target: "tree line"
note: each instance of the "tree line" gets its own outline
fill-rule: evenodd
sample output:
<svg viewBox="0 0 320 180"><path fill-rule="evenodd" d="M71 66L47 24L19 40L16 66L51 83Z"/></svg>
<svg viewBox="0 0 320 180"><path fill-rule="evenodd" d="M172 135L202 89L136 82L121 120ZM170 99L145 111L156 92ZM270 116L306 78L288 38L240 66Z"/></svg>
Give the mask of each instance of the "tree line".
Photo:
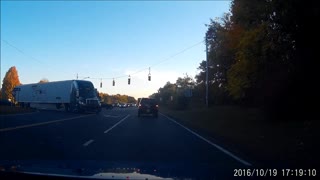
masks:
<svg viewBox="0 0 320 180"><path fill-rule="evenodd" d="M189 107L191 101L192 91L195 87L196 86L195 81L195 80L187 74L185 76L181 78L181 77L178 78L175 83L172 83L168 82L161 88L159 88L158 92L151 95L148 97L156 99L159 103L161 105L162 105L175 109L181 109L179 110L185 109Z"/></svg>
<svg viewBox="0 0 320 180"><path fill-rule="evenodd" d="M114 95L110 95L106 93L99 92L99 96L102 103L110 104L123 103L136 103L136 99L134 97L126 95L122 95L118 94Z"/></svg>
<svg viewBox="0 0 320 180"><path fill-rule="evenodd" d="M222 18L210 19L205 36L208 48L209 100L209 105L222 105L229 104L262 108L272 115L279 117L290 115L313 116L316 112L316 107L308 101L318 99L319 101L319 88L314 85L318 82L316 72L317 52L317 45L319 37L319 31L315 23L318 19L319 15L319 9L314 2L305 2L297 0L285 1L263 0L234 0L231 2L230 13L224 14ZM205 86L206 62L202 61L199 66L200 73L195 76L195 81L193 85L193 97L180 102L181 104L195 100L205 102ZM162 103L166 104L170 96L182 96L177 94L176 90L179 85L178 79L174 84L168 83L161 88L152 97L162 98Z"/></svg>

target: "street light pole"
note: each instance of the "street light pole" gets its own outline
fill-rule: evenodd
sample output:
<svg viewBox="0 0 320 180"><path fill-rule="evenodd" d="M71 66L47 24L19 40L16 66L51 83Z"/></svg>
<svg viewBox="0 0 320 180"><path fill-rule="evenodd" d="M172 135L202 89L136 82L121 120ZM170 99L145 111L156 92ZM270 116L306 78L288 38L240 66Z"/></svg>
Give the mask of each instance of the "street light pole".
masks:
<svg viewBox="0 0 320 180"><path fill-rule="evenodd" d="M206 107L208 107L208 36L206 32L205 43L206 41L205 45L206 43L206 84L205 82L206 86L206 98L205 96L206 100Z"/></svg>

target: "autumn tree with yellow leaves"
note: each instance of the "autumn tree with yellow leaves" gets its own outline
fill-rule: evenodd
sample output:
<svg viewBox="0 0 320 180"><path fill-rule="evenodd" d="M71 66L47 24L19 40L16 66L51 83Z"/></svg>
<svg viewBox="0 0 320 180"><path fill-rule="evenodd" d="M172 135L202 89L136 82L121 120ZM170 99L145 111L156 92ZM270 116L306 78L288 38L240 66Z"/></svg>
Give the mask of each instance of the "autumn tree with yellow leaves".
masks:
<svg viewBox="0 0 320 180"><path fill-rule="evenodd" d="M2 86L1 91L1 98L4 99L12 99L10 100L14 101L14 99L12 94L13 88L21 84L19 79L18 72L15 66L13 66L7 71L5 77L4 77Z"/></svg>

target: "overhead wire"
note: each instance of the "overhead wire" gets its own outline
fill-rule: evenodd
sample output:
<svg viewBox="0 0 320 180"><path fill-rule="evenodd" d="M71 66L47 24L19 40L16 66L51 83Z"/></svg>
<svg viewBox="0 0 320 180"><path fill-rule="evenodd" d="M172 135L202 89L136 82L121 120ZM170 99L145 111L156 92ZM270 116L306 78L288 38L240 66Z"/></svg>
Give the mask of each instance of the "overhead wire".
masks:
<svg viewBox="0 0 320 180"><path fill-rule="evenodd" d="M32 56L28 54L27 54L23 51L10 43L7 41L3 39L0 39L8 45L15 49L17 51L26 56L27 56L32 59L40 63L44 63L41 61L40 61Z"/></svg>
<svg viewBox="0 0 320 180"><path fill-rule="evenodd" d="M174 57L175 57L196 46L204 42L204 40L202 40L193 45L186 48L168 57L163 60L151 65L151 66L146 67L136 71L130 74L130 75L134 75L146 70L151 69L149 68L157 66L159 65L167 61L168 61ZM11 43L3 39L0 39L8 45L15 49L15 50L28 57L40 63L44 64L48 65L47 64L30 55L30 54L25 53L24 51L19 48L18 48ZM97 79L101 80L110 79L118 79L126 77L128 77L128 75L120 75L122 76L108 77L87 77L85 78L92 79ZM69 73L65 72L63 73L69 74L71 73ZM59 70L60 72L64 72L63 71Z"/></svg>
<svg viewBox="0 0 320 180"><path fill-rule="evenodd" d="M196 46L202 43L203 42L205 41L203 40L199 42L180 51L176 53L165 59L164 60L150 66L151 67L157 66L169 60L174 57L179 55L190 49L191 49Z"/></svg>
<svg viewBox="0 0 320 180"><path fill-rule="evenodd" d="M197 42L197 43L182 50L168 57L163 60L152 65L141 69L136 71L135 72L130 74L131 75L137 74L143 71L150 69L152 67L158 66L159 65L173 58L174 57L179 55L190 49L191 49L196 46L204 42L204 40L203 40L199 42ZM98 78L96 77L92 78L88 78L91 79L117 79L126 77L129 75L123 75L110 78L112 77L108 77L104 78L106 77Z"/></svg>
<svg viewBox="0 0 320 180"><path fill-rule="evenodd" d="M26 56L27 57L28 57L33 60L38 62L39 63L46 65L47 65L49 64L42 62L44 61L41 61L34 57L29 54L26 53L22 50L11 43L10 43L6 40L5 39L1 39L1 40L11 47L13 48L20 53ZM67 72L59 70L61 72L65 73L69 75L72 73L68 72ZM47 68L51 70L53 69L49 68Z"/></svg>

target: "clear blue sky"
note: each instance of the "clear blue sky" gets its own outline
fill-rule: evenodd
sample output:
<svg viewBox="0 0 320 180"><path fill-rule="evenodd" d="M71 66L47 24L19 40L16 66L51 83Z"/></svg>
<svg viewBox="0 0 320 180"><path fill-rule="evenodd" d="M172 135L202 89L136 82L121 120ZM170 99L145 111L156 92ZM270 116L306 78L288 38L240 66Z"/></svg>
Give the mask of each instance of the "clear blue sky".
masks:
<svg viewBox="0 0 320 180"><path fill-rule="evenodd" d="M90 79L100 92L111 94L127 94L136 98L145 97L155 92L168 81L173 82L185 73L194 77L200 62L205 59L205 47L204 42L166 61L163 60L203 40L206 30L205 24L229 11L231 1L204 1L200 2L194 1L119 1L96 1L92 2L86 1L58 1L54 2L46 1L15 2L1 1L1 81L7 70L12 66L16 66L18 71L21 83L25 84L37 82L42 78L46 78L50 81L76 79L76 74L79 73L79 80L85 77L96 78L110 78L129 75L141 69L157 64L159 64L151 68L152 81L147 81L148 71L147 69L131 76L131 85L127 85L127 77L116 79L116 86L112 87L112 79L103 79L103 88L99 88L100 80Z"/></svg>

